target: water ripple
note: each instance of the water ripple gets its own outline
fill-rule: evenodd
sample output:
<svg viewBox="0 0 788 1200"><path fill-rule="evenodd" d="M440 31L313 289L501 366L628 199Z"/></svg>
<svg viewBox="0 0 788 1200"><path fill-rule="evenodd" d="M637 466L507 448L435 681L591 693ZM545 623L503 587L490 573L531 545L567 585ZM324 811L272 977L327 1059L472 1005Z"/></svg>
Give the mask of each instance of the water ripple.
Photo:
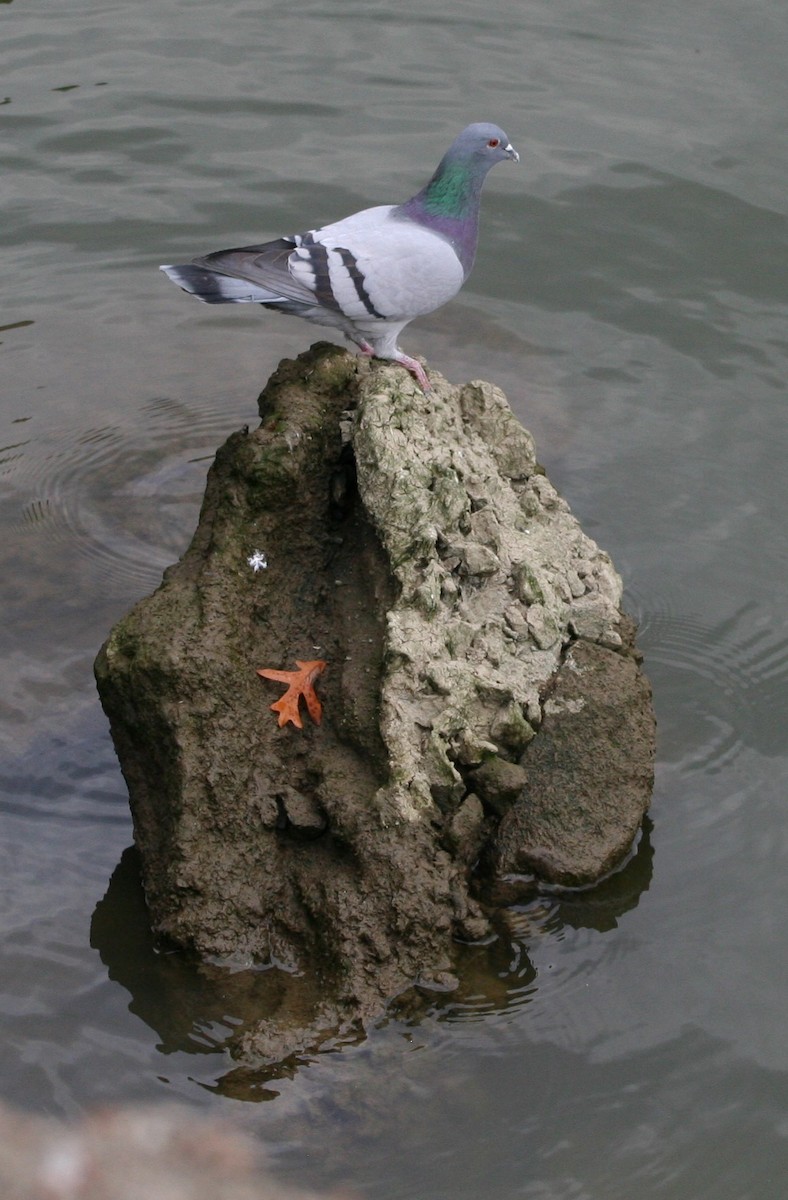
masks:
<svg viewBox="0 0 788 1200"><path fill-rule="evenodd" d="M731 766L745 747L767 756L783 756L788 718L788 628L768 622L754 603L744 603L732 614L714 621L670 607L645 610L640 617L639 643L646 656L646 671L655 686L662 746L669 746L687 770L719 772Z"/></svg>
<svg viewBox="0 0 788 1200"><path fill-rule="evenodd" d="M28 539L37 538L53 570L68 570L71 555L88 567L84 580L94 587L140 591L158 584L163 569L183 550L202 495L207 467L229 427L226 410L199 411L164 397L144 405L135 429L113 423L91 428L61 439L55 448L44 450L30 442L7 447L1 463L14 470L14 486L27 494L9 528Z"/></svg>

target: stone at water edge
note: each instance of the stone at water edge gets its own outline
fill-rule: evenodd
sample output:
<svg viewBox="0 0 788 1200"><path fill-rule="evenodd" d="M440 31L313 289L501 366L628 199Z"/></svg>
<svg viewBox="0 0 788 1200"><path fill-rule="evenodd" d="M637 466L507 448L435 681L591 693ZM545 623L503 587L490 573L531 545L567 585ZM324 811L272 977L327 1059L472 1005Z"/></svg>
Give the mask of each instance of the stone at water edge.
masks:
<svg viewBox="0 0 788 1200"><path fill-rule="evenodd" d="M495 837L488 847L493 891L510 900L533 892L535 880L572 888L587 886L606 876L626 859L640 828L653 786L654 724L650 687L634 650L634 623L621 621L624 645L618 652L579 638L571 647L543 702L544 716L539 735L522 759L523 784L521 793L505 809Z"/></svg>
<svg viewBox="0 0 788 1200"><path fill-rule="evenodd" d="M455 388L436 375L428 398L397 368L373 365L366 371L342 350L323 345L280 367L261 396L261 428L231 436L211 470L198 529L183 559L166 573L162 586L116 626L97 660L98 684L127 781L154 928L203 954L277 961L302 971L299 1039L312 980L314 1023L380 1012L385 1000L419 976L440 977L452 965L454 937L480 937L488 926L471 888L469 868L478 858L488 873L523 869L515 847L521 804L511 780L531 762L553 717L543 701L572 646L594 645L609 654L608 694L621 687L620 661L642 678L622 636L621 583L608 557L586 536L536 463L533 443L498 390L482 382ZM268 706L278 695L256 677L256 667L290 668L297 657L330 663L318 682L325 710L321 726L279 730ZM654 724L647 690L638 684L622 703L638 706L644 732L638 771L628 771L621 788L632 789L615 853L626 854L650 795ZM594 793L583 754L576 754L567 787ZM483 774L497 761L511 778L494 798ZM266 555L267 568L255 573L247 563L256 548ZM309 838L289 815L309 811ZM254 1032L243 1037L241 1052L255 1054Z"/></svg>

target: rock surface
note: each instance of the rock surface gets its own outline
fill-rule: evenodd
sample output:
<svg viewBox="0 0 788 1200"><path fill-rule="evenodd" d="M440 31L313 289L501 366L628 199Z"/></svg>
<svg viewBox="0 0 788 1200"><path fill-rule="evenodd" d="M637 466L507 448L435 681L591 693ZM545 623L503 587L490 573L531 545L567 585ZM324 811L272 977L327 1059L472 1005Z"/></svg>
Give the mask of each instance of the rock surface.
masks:
<svg viewBox="0 0 788 1200"><path fill-rule="evenodd" d="M643 817L643 796L649 793L653 782L651 759L654 737L649 687L633 655L615 652L580 639L571 646L543 702L544 717L539 735L523 760L524 786L501 820L494 843L494 880L502 880L520 873L569 888L597 882L621 863L631 848ZM632 646L635 631L620 623Z"/></svg>
<svg viewBox="0 0 788 1200"><path fill-rule="evenodd" d="M208 1121L172 1106L107 1110L85 1118L77 1125L65 1125L58 1121L17 1113L0 1105L0 1194L4 1200L155 1200L317 1200L317 1194L294 1190L275 1181L265 1169L259 1149L251 1140L221 1123Z"/></svg>
<svg viewBox="0 0 788 1200"><path fill-rule="evenodd" d="M501 392L485 382L453 387L434 373L428 398L399 367L363 364L337 347L323 345L279 367L260 399L261 426L233 434L215 457L194 541L157 590L117 625L96 660L97 681L127 783L153 926L177 945L227 961L277 965L290 975L292 995L276 1018L238 1036L238 1055L269 1058L316 1043L347 1022L379 1014L386 1000L417 980L424 986L450 986L453 939L474 940L489 934L487 901L513 884L518 897L538 882L588 884L626 858L651 794L654 725L648 688L632 650L632 628L620 612L621 583L607 555L588 538L538 466L531 436L518 424ZM319 657L329 664L316 683L324 705L323 724L279 728L270 708L283 688L257 677L256 667L285 669ZM248 563L258 550L268 566L255 571Z"/></svg>

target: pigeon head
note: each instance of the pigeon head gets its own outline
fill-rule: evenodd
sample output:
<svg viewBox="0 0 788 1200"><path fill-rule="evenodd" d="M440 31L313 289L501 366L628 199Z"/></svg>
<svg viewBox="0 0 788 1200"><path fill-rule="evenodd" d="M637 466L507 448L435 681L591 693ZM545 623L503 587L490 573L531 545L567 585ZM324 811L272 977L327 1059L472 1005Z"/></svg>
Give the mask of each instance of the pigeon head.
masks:
<svg viewBox="0 0 788 1200"><path fill-rule="evenodd" d="M431 229L451 242L460 258L466 277L473 264L478 236L478 220L481 190L488 172L495 164L508 159L519 163L519 156L500 127L490 123L474 123L465 128L448 149L428 183L410 200L398 209L402 215Z"/></svg>
<svg viewBox="0 0 788 1200"><path fill-rule="evenodd" d="M480 192L488 171L497 163L507 159L519 162L519 156L511 145L507 136L498 126L487 123L476 123L467 127L452 143L429 182L417 196L426 211L440 217L462 218L478 209Z"/></svg>
<svg viewBox="0 0 788 1200"><path fill-rule="evenodd" d="M495 163L508 159L519 162L519 155L514 149L504 131L494 124L481 122L469 125L460 134L446 153L441 165L449 159L456 162L475 162L476 169L483 168L485 174Z"/></svg>

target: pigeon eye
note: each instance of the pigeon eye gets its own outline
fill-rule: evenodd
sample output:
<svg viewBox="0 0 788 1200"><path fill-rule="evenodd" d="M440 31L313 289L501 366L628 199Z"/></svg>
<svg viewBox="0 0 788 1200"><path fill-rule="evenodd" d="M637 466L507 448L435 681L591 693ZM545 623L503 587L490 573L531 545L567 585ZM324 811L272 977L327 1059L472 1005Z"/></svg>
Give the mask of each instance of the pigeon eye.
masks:
<svg viewBox="0 0 788 1200"><path fill-rule="evenodd" d="M488 140L488 147L493 148L499 147L500 142L500 138L494 137Z"/></svg>

